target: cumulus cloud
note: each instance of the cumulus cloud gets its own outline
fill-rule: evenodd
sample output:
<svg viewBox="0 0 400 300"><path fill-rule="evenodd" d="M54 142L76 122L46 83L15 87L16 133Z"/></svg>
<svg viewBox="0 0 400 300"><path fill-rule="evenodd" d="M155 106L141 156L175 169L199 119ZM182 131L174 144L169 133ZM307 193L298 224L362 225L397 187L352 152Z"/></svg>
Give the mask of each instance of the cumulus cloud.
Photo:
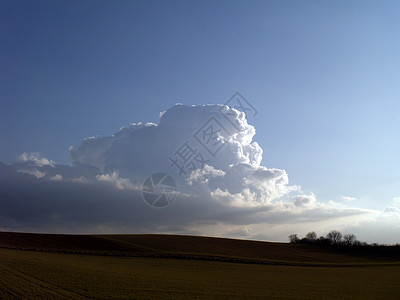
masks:
<svg viewBox="0 0 400 300"><path fill-rule="evenodd" d="M133 184L131 183L129 179L121 178L119 177L118 172L115 171L109 174L104 174L96 175L96 179L100 181L109 182L113 184L116 188L121 189L133 189L135 188Z"/></svg>
<svg viewBox="0 0 400 300"><path fill-rule="evenodd" d="M305 208L310 207L314 207L317 202L317 201L314 194L309 194L311 195L299 195L295 197L294 198L294 205L297 207Z"/></svg>
<svg viewBox="0 0 400 300"><path fill-rule="evenodd" d="M357 200L357 198L348 196L343 196L342 195L341 200L347 202L351 202Z"/></svg>
<svg viewBox="0 0 400 300"><path fill-rule="evenodd" d="M397 197L393 198L393 202L392 205L389 206L384 209L384 213L386 213L388 215L392 215L400 217L400 197Z"/></svg>
<svg viewBox="0 0 400 300"><path fill-rule="evenodd" d="M36 166L40 167L45 166L49 166L54 167L54 162L45 158L41 157L42 156L38 153L24 153L18 158L27 166Z"/></svg>
<svg viewBox="0 0 400 300"><path fill-rule="evenodd" d="M63 180L62 175L58 174L55 175L49 178L50 180L57 181L62 181Z"/></svg>
<svg viewBox="0 0 400 300"><path fill-rule="evenodd" d="M113 136L85 138L79 146L70 146L71 166L59 165L37 154L22 153L19 161L10 166L0 163L0 227L9 229L69 232L151 232L190 233L276 239L278 230L283 241L289 232L284 232L280 226L290 224L304 224L323 222L336 222L356 216L369 215L372 211L348 207L334 202L320 203L313 193L306 193L298 186L290 185L288 175L285 170L261 165L263 150L253 139L256 133L255 128L247 122L246 115L238 110L222 105L187 106L176 105L160 114L159 123L133 123L120 129ZM162 209L154 209L143 200L141 188L147 177L155 173L167 173L176 181L177 190L173 203ZM162 186L162 192L168 191L168 186ZM270 233L265 235L267 229Z"/></svg>

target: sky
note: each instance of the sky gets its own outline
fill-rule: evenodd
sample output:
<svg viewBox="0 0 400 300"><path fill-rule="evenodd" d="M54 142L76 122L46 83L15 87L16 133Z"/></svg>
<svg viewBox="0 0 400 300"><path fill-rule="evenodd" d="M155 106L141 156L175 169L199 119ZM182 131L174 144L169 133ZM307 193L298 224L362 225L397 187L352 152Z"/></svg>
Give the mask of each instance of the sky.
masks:
<svg viewBox="0 0 400 300"><path fill-rule="evenodd" d="M356 233L359 239L371 242L399 242L400 230L399 117L400 38L398 34L400 4L393 1L64 1L1 1L0 8L0 149L1 172L0 229L63 232L163 232L205 234L284 241L294 229L301 235L313 230L322 235L332 228ZM198 143L193 135L212 116L225 127L231 126L221 115L221 106L203 106L207 104L225 104L238 91L256 110L258 114L235 115L242 125L238 133L234 131L225 136L224 155L210 156L206 167L183 178L168 164L169 158L187 140ZM130 203L128 193L141 193L140 188L147 176L157 171L169 173L177 183L178 193L173 203L163 210ZM100 197L93 187L104 191L100 204L83 223L84 215L73 213L89 205L81 199ZM37 208L37 216L31 216L12 201L26 202L34 194L43 196L43 202L32 200L31 205ZM196 209L183 200L188 195L196 195L208 205L196 215L186 213ZM141 211L139 221L131 223L126 215L129 210ZM51 202L47 189L54 191L53 195L64 195L58 205ZM160 112L175 116L162 125ZM168 218L186 214L184 218L172 223ZM119 195L123 204L107 203ZM41 208L48 221L40 223ZM160 223L149 225L156 215ZM19 192L22 186L32 194Z"/></svg>

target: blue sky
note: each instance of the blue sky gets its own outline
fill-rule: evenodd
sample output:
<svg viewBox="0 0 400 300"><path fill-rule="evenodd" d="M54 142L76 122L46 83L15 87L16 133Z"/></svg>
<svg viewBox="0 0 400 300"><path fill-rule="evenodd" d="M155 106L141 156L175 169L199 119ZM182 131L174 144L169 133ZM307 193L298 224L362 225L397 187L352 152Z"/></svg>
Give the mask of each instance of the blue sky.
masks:
<svg viewBox="0 0 400 300"><path fill-rule="evenodd" d="M258 109L258 115L248 120L256 129L255 139L263 149L263 165L287 170L291 184L302 186L304 190L313 192L321 201L338 200L343 196L355 197L357 205L362 208L381 209L390 204L394 197L400 197L400 141L399 137L400 119L400 38L398 34L400 3L393 1L93 1L1 1L0 11L0 161L11 164L24 152L40 152L43 156L61 164L69 164L68 151L70 145L79 145L84 137L110 135L131 122L158 122L159 113L179 102L188 105L226 102L234 92L239 91Z"/></svg>

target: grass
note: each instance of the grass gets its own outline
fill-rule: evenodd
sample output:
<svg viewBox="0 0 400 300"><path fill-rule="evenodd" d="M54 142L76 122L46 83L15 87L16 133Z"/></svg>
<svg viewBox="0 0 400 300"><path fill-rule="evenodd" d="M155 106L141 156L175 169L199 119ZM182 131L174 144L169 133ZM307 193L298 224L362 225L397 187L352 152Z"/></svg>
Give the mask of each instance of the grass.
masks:
<svg viewBox="0 0 400 300"><path fill-rule="evenodd" d="M400 265L392 259L377 260L366 257L349 256L341 253L325 253L323 249L306 245L296 245L184 236L148 235L79 236L12 234L5 240L6 235L0 235L0 243L3 247L30 248L42 246L33 251L0 248L0 299L42 298L49 299L212 299L255 299L259 298L278 299L398 299L400 295L400 286L397 281L400 276ZM68 250L67 241L70 249L82 251L91 247L91 254L101 254L106 250L107 256L59 253ZM147 255L163 255L163 258L143 257ZM242 263L226 262L230 259L237 260ZM131 256L111 256L123 253ZM193 259L200 255L202 259ZM253 263L244 263L246 259ZM168 258L168 255L179 259ZM224 257L227 261L220 261Z"/></svg>
<svg viewBox="0 0 400 300"><path fill-rule="evenodd" d="M398 299L400 292L399 280L400 266L352 267L333 268L327 267L277 266L269 265L241 264L207 261L179 260L172 259L108 257L37 252L5 249L0 249L0 298L21 298L76 299L92 298L100 299L234 299L272 298L277 299Z"/></svg>

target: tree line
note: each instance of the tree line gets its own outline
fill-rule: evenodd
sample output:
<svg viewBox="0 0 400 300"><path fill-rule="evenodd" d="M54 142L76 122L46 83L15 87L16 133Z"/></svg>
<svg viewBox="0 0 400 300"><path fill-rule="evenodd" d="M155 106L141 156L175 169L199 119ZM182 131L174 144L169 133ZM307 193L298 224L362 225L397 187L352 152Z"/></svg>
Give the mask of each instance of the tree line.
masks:
<svg viewBox="0 0 400 300"><path fill-rule="evenodd" d="M327 245L344 246L390 246L388 245L380 245L376 243L370 244L357 240L356 235L352 234L348 234L342 235L342 233L336 230L332 230L325 236L317 237L316 231L308 232L304 238L299 238L297 234L291 234L288 236L290 243L311 244ZM400 244L395 244L394 246L399 247Z"/></svg>

